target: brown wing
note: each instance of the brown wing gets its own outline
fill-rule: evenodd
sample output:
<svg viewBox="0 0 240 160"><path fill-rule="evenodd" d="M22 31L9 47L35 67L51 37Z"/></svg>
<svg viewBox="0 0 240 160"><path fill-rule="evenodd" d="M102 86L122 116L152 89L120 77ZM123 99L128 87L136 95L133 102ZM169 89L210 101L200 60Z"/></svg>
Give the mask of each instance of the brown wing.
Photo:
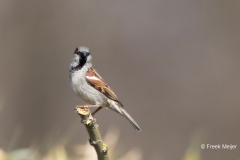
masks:
<svg viewBox="0 0 240 160"><path fill-rule="evenodd" d="M110 99L114 100L118 102L117 98L113 91L110 88L104 81L96 71L97 70L95 70L91 67L87 72L85 77L87 82L93 87L97 90L101 92L103 94Z"/></svg>

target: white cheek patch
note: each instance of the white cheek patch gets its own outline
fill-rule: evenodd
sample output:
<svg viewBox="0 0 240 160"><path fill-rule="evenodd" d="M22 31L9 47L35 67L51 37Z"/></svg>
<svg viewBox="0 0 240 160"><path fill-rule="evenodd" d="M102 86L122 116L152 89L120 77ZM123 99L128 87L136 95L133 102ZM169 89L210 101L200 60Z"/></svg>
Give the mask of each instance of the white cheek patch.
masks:
<svg viewBox="0 0 240 160"><path fill-rule="evenodd" d="M75 67L79 65L79 56L78 55L74 55L71 65L71 66Z"/></svg>
<svg viewBox="0 0 240 160"><path fill-rule="evenodd" d="M77 62L73 61L72 63L72 67L75 67L79 64Z"/></svg>
<svg viewBox="0 0 240 160"><path fill-rule="evenodd" d="M87 62L90 63L92 59L92 56L90 54L87 58Z"/></svg>

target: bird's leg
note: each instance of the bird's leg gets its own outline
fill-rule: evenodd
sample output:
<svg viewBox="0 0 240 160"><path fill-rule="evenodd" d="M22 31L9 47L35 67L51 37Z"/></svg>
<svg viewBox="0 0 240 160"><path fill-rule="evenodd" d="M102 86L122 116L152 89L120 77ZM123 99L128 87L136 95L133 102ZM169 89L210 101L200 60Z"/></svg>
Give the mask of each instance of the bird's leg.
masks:
<svg viewBox="0 0 240 160"><path fill-rule="evenodd" d="M101 109L103 108L101 107L97 108L92 114L93 117L100 109Z"/></svg>

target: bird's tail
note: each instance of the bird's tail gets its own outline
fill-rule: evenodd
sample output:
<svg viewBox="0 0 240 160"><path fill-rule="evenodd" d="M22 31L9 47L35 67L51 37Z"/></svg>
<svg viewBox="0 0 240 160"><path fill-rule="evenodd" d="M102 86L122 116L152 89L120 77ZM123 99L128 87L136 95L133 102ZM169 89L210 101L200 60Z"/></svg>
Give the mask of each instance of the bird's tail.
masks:
<svg viewBox="0 0 240 160"><path fill-rule="evenodd" d="M118 113L122 115L127 118L127 119L132 125L135 129L135 130L140 131L141 131L141 130L139 126L136 122L127 112L122 106L119 106L122 104L116 103L117 102L111 100L110 104L111 108L112 109Z"/></svg>

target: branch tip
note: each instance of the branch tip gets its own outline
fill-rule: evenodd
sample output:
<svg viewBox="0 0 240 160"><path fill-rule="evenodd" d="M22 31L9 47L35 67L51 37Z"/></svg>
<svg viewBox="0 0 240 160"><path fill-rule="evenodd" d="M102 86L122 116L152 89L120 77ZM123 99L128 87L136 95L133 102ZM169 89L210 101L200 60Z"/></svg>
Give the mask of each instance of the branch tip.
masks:
<svg viewBox="0 0 240 160"><path fill-rule="evenodd" d="M76 109L78 114L81 115L89 115L90 114L90 110L86 107L82 106L78 107L77 105Z"/></svg>

